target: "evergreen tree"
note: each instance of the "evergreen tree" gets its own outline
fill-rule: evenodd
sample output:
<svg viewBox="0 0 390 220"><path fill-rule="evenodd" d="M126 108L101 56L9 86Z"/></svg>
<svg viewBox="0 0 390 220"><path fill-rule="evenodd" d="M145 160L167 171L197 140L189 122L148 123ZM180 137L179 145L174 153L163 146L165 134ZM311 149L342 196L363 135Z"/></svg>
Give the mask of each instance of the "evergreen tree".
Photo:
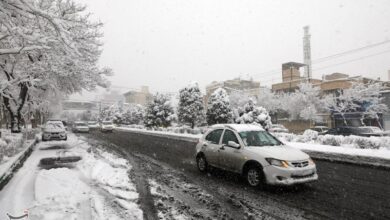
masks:
<svg viewBox="0 0 390 220"><path fill-rule="evenodd" d="M206 116L207 118L207 123L210 125L222 123L227 123L231 121L232 119L232 110L231 110L229 98L227 93L224 89L220 88L219 88L213 92L209 98L208 103Z"/></svg>
<svg viewBox="0 0 390 220"><path fill-rule="evenodd" d="M180 90L179 95L179 101L177 110L178 118L181 123L186 123L190 124L191 128L194 128L196 124L199 124L204 118L204 111L202 95L199 88L197 83L194 83Z"/></svg>
<svg viewBox="0 0 390 220"><path fill-rule="evenodd" d="M146 127L167 127L170 125L174 115L174 113L173 109L169 100L170 100L169 96L162 94L157 93L153 97L153 99L149 105L147 106L144 119L144 123Z"/></svg>

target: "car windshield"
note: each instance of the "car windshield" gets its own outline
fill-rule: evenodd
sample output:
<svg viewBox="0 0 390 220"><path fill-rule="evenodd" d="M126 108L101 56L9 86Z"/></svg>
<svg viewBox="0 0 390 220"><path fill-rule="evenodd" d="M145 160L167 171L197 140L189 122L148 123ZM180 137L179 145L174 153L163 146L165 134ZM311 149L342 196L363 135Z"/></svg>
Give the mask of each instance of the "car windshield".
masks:
<svg viewBox="0 0 390 220"><path fill-rule="evenodd" d="M239 132L239 134L246 146L260 146L258 147L264 146L268 146L283 145L283 143L278 140L273 136L267 132L265 131L242 131L244 132Z"/></svg>
<svg viewBox="0 0 390 220"><path fill-rule="evenodd" d="M58 128L62 129L64 127L62 123L58 123L52 122L51 123L47 123L45 127L45 129L60 129Z"/></svg>
<svg viewBox="0 0 390 220"><path fill-rule="evenodd" d="M88 122L89 125L95 125L97 123L95 122Z"/></svg>
<svg viewBox="0 0 390 220"><path fill-rule="evenodd" d="M87 126L86 123L76 123L76 126Z"/></svg>
<svg viewBox="0 0 390 220"><path fill-rule="evenodd" d="M103 125L112 125L112 122L103 122Z"/></svg>

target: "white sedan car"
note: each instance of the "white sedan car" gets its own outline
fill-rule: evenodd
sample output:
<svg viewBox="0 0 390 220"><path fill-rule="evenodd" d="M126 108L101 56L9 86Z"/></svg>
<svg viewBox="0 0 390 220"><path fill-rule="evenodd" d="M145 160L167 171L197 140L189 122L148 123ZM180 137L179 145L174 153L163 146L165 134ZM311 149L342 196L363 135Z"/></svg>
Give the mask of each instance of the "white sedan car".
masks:
<svg viewBox="0 0 390 220"><path fill-rule="evenodd" d="M316 181L318 178L316 166L311 158L305 153L300 150L285 145L269 133L259 126L255 125L235 124L228 124L226 125L214 125L199 141L196 147L196 160L199 171L205 172L209 166L211 166L238 173L243 175L251 186L258 186L263 184L278 185L291 185Z"/></svg>
<svg viewBox="0 0 390 220"><path fill-rule="evenodd" d="M42 141L57 140L67 140L67 134L64 126L62 122L60 121L50 121L46 123L43 129L42 137Z"/></svg>
<svg viewBox="0 0 390 220"><path fill-rule="evenodd" d="M76 133L83 133L81 132L87 133L89 132L89 128L87 124L87 123L80 121L78 121L74 123L73 128L73 132Z"/></svg>
<svg viewBox="0 0 390 220"><path fill-rule="evenodd" d="M101 133L102 132L113 132L114 126L113 122L111 121L103 121L100 126Z"/></svg>

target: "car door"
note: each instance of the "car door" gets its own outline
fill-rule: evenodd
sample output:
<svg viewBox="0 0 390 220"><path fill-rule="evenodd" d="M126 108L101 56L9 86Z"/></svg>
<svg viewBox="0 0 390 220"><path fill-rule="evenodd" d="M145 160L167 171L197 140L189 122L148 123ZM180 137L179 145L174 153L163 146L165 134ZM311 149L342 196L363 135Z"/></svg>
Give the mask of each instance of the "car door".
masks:
<svg viewBox="0 0 390 220"><path fill-rule="evenodd" d="M212 131L206 136L205 141L203 144L203 145L205 148L206 160L207 158L208 163L212 165L213 166L219 167L219 162L218 164L219 158L219 150L221 146L220 144L220 140L223 132L223 129L217 129Z"/></svg>
<svg viewBox="0 0 390 220"><path fill-rule="evenodd" d="M229 129L225 129L222 139L222 146L219 150L219 163L222 168L235 172L240 170L241 166L241 162L243 158L241 154L242 150L228 146L228 141L232 141L238 144L240 143L235 132Z"/></svg>

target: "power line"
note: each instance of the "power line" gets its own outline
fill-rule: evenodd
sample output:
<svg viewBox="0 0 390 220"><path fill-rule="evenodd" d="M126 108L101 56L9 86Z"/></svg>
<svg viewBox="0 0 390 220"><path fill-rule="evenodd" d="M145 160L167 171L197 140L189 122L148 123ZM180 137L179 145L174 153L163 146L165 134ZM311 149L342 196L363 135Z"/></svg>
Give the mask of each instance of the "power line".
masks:
<svg viewBox="0 0 390 220"><path fill-rule="evenodd" d="M335 66L341 65L343 64L352 62L360 60L371 57L383 54L388 53L390 52L390 50L387 50L377 53L365 56L360 57L355 59L350 60L339 63L338 63L331 65L323 67L317 68L314 70L319 70L329 68Z"/></svg>
<svg viewBox="0 0 390 220"><path fill-rule="evenodd" d="M315 64L328 61L329 60L343 56L349 54L358 52L364 50L368 49L382 45L389 43L390 43L390 40L386 40L381 42L376 43L353 49L341 52L313 60L312 63ZM252 75L255 77L255 76L259 76L265 74L275 73L280 72L280 68L276 69L271 70L256 74ZM344 63L340 63L339 65L343 64ZM314 69L317 70L319 69Z"/></svg>
<svg viewBox="0 0 390 220"><path fill-rule="evenodd" d="M338 53L324 57L313 60L313 63L317 63L324 62L327 60L335 58L346 55L351 53L355 53L363 50L368 49L382 45L388 43L390 43L390 40L385 40L387 41L384 41L369 45L363 47L357 48L350 50Z"/></svg>

